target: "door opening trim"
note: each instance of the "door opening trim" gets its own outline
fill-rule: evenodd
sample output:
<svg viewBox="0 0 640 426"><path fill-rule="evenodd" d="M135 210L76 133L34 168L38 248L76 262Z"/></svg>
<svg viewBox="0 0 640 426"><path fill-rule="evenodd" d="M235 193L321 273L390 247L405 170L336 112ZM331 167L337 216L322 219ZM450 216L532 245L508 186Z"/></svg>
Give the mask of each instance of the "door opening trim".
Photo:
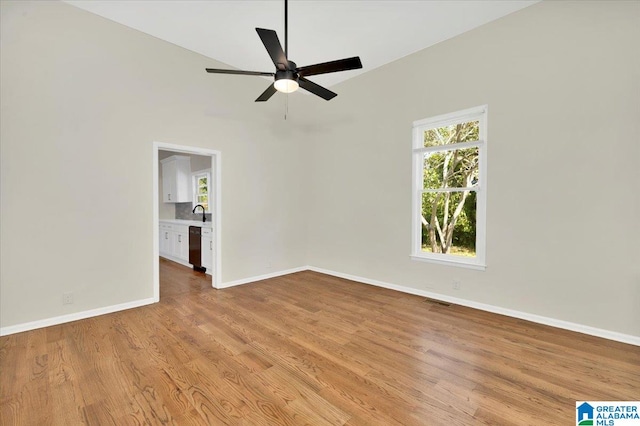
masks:
<svg viewBox="0 0 640 426"><path fill-rule="evenodd" d="M215 237L215 248L214 259L211 261L214 266L214 272L212 275L212 288L219 288L222 276L221 269L221 195L221 151L204 148L165 143L154 141L152 157L153 163L153 275L153 298L156 303L160 300L159 261L159 168L158 163L160 150L207 156L211 157L211 162L212 176L214 176L214 184L215 192L214 197L213 222Z"/></svg>

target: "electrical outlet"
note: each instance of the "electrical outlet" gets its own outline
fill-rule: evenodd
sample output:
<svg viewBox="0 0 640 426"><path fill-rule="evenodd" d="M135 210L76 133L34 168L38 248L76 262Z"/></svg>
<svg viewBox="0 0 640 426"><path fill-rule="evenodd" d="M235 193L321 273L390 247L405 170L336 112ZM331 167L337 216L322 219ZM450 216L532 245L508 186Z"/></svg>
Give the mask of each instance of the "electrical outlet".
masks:
<svg viewBox="0 0 640 426"><path fill-rule="evenodd" d="M73 304L73 293L71 292L67 293L63 293L63 304Z"/></svg>
<svg viewBox="0 0 640 426"><path fill-rule="evenodd" d="M458 280L454 280L452 284L452 288L455 290L460 290L462 286L460 281Z"/></svg>

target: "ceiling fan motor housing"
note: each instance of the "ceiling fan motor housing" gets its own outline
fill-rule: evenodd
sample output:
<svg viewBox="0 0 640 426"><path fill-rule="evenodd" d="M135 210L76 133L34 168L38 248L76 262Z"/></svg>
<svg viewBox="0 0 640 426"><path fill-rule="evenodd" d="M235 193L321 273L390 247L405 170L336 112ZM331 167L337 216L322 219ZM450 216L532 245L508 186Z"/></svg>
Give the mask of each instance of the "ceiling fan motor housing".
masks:
<svg viewBox="0 0 640 426"><path fill-rule="evenodd" d="M291 70L277 70L275 74L275 81L277 81L283 79L298 81L299 76L298 75L295 71Z"/></svg>

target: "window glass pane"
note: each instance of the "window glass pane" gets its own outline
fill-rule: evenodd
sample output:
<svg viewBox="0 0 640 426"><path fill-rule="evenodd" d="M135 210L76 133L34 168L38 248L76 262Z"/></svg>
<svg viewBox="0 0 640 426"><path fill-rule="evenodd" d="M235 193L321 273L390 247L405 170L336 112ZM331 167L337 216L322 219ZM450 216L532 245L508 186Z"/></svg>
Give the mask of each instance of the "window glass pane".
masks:
<svg viewBox="0 0 640 426"><path fill-rule="evenodd" d="M207 180L208 180L206 176L202 176L197 178L197 193L202 194L206 194L208 191Z"/></svg>
<svg viewBox="0 0 640 426"><path fill-rule="evenodd" d="M453 144L464 142L475 141L479 139L479 121L469 121L471 122L460 123L429 129L425 131L423 137L424 143L424 147L428 147Z"/></svg>
<svg viewBox="0 0 640 426"><path fill-rule="evenodd" d="M208 183L210 179L210 173L199 173L193 175L193 200L194 206L200 204L204 206L207 212L210 212L208 200Z"/></svg>
<svg viewBox="0 0 640 426"><path fill-rule="evenodd" d="M421 250L425 252L440 253L471 257L476 257L476 191L462 191L460 192L430 193L422 193L421 220Z"/></svg>
<svg viewBox="0 0 640 426"><path fill-rule="evenodd" d="M478 183L479 169L479 147L462 149L455 149L444 151L425 153L423 155L423 184L425 189L454 188L459 188L470 187Z"/></svg>

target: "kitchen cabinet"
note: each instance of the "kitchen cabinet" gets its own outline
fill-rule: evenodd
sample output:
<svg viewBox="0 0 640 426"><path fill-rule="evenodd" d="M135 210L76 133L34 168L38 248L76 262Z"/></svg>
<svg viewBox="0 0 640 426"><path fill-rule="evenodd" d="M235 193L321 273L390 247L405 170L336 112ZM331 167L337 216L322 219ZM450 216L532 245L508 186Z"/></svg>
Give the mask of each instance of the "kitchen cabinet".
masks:
<svg viewBox="0 0 640 426"><path fill-rule="evenodd" d="M174 248L173 252L174 256L180 259L188 262L189 258L189 236L188 227L184 227L180 226L175 228L181 228L174 231Z"/></svg>
<svg viewBox="0 0 640 426"><path fill-rule="evenodd" d="M189 240L188 225L181 225L165 223L160 223L159 230L159 254L163 257L171 259L183 264L188 265L189 255Z"/></svg>
<svg viewBox="0 0 640 426"><path fill-rule="evenodd" d="M210 227L211 223L207 221L207 226L201 226L201 221L194 221L172 220L161 220L159 223L159 255L162 257L189 267L192 266L189 262L189 225L201 227L201 266L206 268L206 273L210 275L214 275L214 256L216 243L215 242L215 231Z"/></svg>
<svg viewBox="0 0 640 426"><path fill-rule="evenodd" d="M162 168L162 183L163 201L166 203L175 203L192 201L191 186L191 170L190 157L186 156L175 155L161 160Z"/></svg>
<svg viewBox="0 0 640 426"><path fill-rule="evenodd" d="M174 234L171 229L170 225L160 224L159 241L159 250L160 254L168 254L172 253L174 244L173 239L174 241Z"/></svg>
<svg viewBox="0 0 640 426"><path fill-rule="evenodd" d="M201 261L201 265L206 268L206 273L213 275L213 260L214 250L213 243L214 245L213 233L212 229L208 228L202 228L201 241L201 255L202 257Z"/></svg>

